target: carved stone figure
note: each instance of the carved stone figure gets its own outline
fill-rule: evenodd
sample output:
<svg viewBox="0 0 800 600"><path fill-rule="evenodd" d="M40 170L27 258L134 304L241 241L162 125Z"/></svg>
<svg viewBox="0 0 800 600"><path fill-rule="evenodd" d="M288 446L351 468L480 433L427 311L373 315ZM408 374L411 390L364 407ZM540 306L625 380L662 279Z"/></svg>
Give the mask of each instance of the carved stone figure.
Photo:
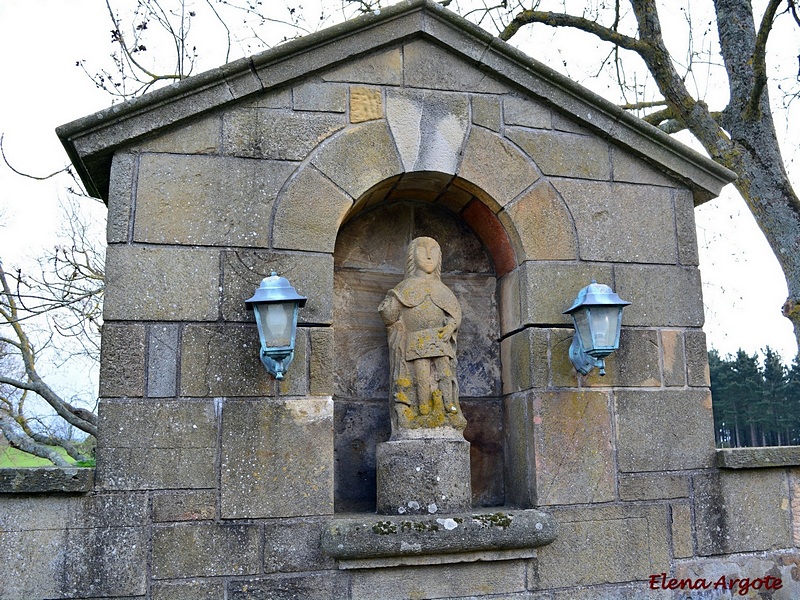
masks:
<svg viewBox="0 0 800 600"><path fill-rule="evenodd" d="M419 430L445 427L460 432L467 426L458 401L458 385L456 377L456 345L457 331L462 318L460 305L452 291L441 282L441 248L433 238L419 236L409 244L406 257L405 278L389 292L379 307L379 312L387 328L390 359L390 387L393 400L391 415L393 439L402 438L404 434L425 433Z"/></svg>

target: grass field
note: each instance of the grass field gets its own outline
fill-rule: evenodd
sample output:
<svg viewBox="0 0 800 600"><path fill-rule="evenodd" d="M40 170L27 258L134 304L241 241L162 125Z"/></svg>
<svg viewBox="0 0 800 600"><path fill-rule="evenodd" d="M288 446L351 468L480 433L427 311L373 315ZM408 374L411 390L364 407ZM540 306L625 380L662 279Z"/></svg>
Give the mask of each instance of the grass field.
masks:
<svg viewBox="0 0 800 600"><path fill-rule="evenodd" d="M35 467L54 466L48 460L29 454L5 445L0 451L0 468L22 468ZM71 463L76 462L61 448L57 448L58 452L63 455L66 460Z"/></svg>

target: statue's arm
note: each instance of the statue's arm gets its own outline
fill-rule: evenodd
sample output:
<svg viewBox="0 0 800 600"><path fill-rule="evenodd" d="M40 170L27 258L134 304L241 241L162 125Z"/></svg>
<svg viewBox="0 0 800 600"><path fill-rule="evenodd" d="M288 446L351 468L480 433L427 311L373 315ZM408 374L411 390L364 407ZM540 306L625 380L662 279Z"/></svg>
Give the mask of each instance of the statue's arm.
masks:
<svg viewBox="0 0 800 600"><path fill-rule="evenodd" d="M397 322L400 317L401 308L401 304L392 290L390 291L379 306L378 311L386 327L388 327Z"/></svg>

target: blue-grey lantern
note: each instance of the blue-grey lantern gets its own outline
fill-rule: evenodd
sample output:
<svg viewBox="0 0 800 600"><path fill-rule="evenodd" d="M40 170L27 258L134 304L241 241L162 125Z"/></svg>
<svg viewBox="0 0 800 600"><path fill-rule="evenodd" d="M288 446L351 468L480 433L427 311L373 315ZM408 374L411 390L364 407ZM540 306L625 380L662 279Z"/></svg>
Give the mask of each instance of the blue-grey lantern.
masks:
<svg viewBox="0 0 800 600"><path fill-rule="evenodd" d="M572 306L564 313L572 316L576 332L569 350L569 357L576 370L585 375L594 367L598 367L601 375L605 375L605 367L604 358L619 348L622 314L623 308L631 303L621 299L610 287L592 280L588 286L580 290Z"/></svg>
<svg viewBox="0 0 800 600"><path fill-rule="evenodd" d="M274 270L269 277L264 278L253 296L245 301L247 309L254 311L261 344L260 359L267 371L277 379L282 379L294 356L295 339L298 309L305 305L307 298L299 295L286 278L278 276Z"/></svg>

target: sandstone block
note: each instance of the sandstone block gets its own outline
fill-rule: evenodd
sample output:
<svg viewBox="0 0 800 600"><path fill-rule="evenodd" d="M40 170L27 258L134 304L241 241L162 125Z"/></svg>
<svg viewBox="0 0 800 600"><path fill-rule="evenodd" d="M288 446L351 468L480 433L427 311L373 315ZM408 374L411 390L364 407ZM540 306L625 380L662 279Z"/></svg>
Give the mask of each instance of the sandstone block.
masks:
<svg viewBox="0 0 800 600"><path fill-rule="evenodd" d="M107 234L107 243L123 243L128 241L133 193L133 186L136 176L138 158L135 154L123 153L116 153L113 158L110 177L108 201Z"/></svg>
<svg viewBox="0 0 800 600"><path fill-rule="evenodd" d="M157 493L153 495L152 518L154 522L162 522L210 520L216 516L216 494L214 490L197 490L166 493Z"/></svg>
<svg viewBox="0 0 800 600"><path fill-rule="evenodd" d="M265 577L240 581L232 581L228 586L228 593L227 598L231 600L292 600L296 599L311 600L349 599L348 578L345 574L337 572L327 572L325 573Z"/></svg>
<svg viewBox="0 0 800 600"><path fill-rule="evenodd" d="M472 107L472 120L473 124L489 129L496 132L500 131L502 111L501 98L497 96L483 95L474 95L471 97Z"/></svg>
<svg viewBox="0 0 800 600"><path fill-rule="evenodd" d="M518 126L540 129L550 129L552 124L551 111L544 105L526 98L507 95L503 97L503 105L504 111L503 115L505 125Z"/></svg>
<svg viewBox="0 0 800 600"><path fill-rule="evenodd" d="M292 87L284 87L277 89L273 89L268 92L255 95L253 99L244 102L239 105L243 108L266 108L277 109L281 108L288 109L292 108Z"/></svg>
<svg viewBox="0 0 800 600"><path fill-rule="evenodd" d="M179 324L153 324L149 330L148 360L147 377L147 397L175 397L177 390L178 357L179 343Z"/></svg>
<svg viewBox="0 0 800 600"><path fill-rule="evenodd" d="M518 263L514 248L519 246L515 229L506 219L506 214L502 212L495 215L487 205L477 199L470 202L461 213L464 222L468 224L485 246L494 261L495 271L499 278L514 269Z"/></svg>
<svg viewBox="0 0 800 600"><path fill-rule="evenodd" d="M605 141L594 136L586 136L554 131L510 129L506 133L507 137L523 149L545 175L602 181L611 179L611 168L609 146Z"/></svg>
<svg viewBox="0 0 800 600"><path fill-rule="evenodd" d="M162 581L154 582L151 589L152 600L217 600L224 597L224 582L221 580L188 580Z"/></svg>
<svg viewBox="0 0 800 600"><path fill-rule="evenodd" d="M548 385L548 330L540 328L532 328L529 327L501 340L501 358L503 374L503 395L526 390L534 387L543 388Z"/></svg>
<svg viewBox="0 0 800 600"><path fill-rule="evenodd" d="M614 269L617 295L632 303L624 312L624 324L631 326L670 327L702 327L704 320L700 273L696 268L687 268L662 266L616 265Z"/></svg>
<svg viewBox="0 0 800 600"><path fill-rule="evenodd" d="M687 503L672 503L671 508L672 534L673 556L677 558L689 558L694 555L693 540L693 534L691 512L691 506Z"/></svg>
<svg viewBox="0 0 800 600"><path fill-rule="evenodd" d="M134 239L139 242L214 245L255 246L269 247L268 226L275 197L296 166L288 162L243 160L238 158L176 155L144 155L141 160L138 183Z"/></svg>
<svg viewBox="0 0 800 600"><path fill-rule="evenodd" d="M316 396L332 396L334 392L334 376L335 354L333 330L329 328L311 328L309 332L310 336L310 347L308 351L310 355L309 370L309 394Z"/></svg>
<svg viewBox="0 0 800 600"><path fill-rule="evenodd" d="M470 444L470 456L472 499L472 507L494 507L503 505L505 498L504 465L505 461L502 399L461 399L461 406L468 423L463 435Z"/></svg>
<svg viewBox="0 0 800 600"><path fill-rule="evenodd" d="M504 418L503 429L505 433L505 473L506 505L523 508L530 508L537 505L537 495L535 469L535 463L530 458L535 456L534 429L533 424L534 418L533 409L526 395L514 395L504 397Z"/></svg>
<svg viewBox="0 0 800 600"><path fill-rule="evenodd" d="M284 517L333 514L333 401L329 398L294 398L280 401L229 401L224 405L222 417L222 447L221 514L223 519Z"/></svg>
<svg viewBox="0 0 800 600"><path fill-rule="evenodd" d="M230 156L265 159L296 161L303 160L318 144L346 125L344 114L318 113L301 113L283 110L240 108L225 113L223 117L223 154Z"/></svg>
<svg viewBox="0 0 800 600"><path fill-rule="evenodd" d="M705 333L701 330L685 331L684 338L686 357L687 377L688 385L695 387L705 387L710 386L710 377Z"/></svg>
<svg viewBox="0 0 800 600"><path fill-rule="evenodd" d="M103 326L101 350L100 385L99 389L101 397L120 396L140 397L144 395L145 337L145 326L140 324L123 324L108 322Z"/></svg>
<svg viewBox="0 0 800 600"><path fill-rule="evenodd" d="M678 183L640 158L635 156L616 146L612 146L611 151L613 170L613 177L614 181L634 183L665 187L675 187Z"/></svg>
<svg viewBox="0 0 800 600"><path fill-rule="evenodd" d="M500 312L500 326L501 334L505 335L512 331L521 327L521 309L522 305L520 283L520 274L523 268L518 268L502 276L500 280L499 292Z"/></svg>
<svg viewBox="0 0 800 600"><path fill-rule="evenodd" d="M506 86L447 51L426 41L419 40L408 43L403 48L404 70L404 84L409 87L456 91L464 91L501 94L509 91Z"/></svg>
<svg viewBox="0 0 800 600"><path fill-rule="evenodd" d="M689 482L687 477L678 475L657 473L638 473L634 474L619 474L619 491L620 499L626 501L672 499L689 497Z"/></svg>
<svg viewBox="0 0 800 600"><path fill-rule="evenodd" d="M684 265L695 266L699 265L699 259L697 243L697 232L695 224L693 194L688 190L674 190L674 196L677 234L678 240L678 257L680 264Z"/></svg>
<svg viewBox="0 0 800 600"><path fill-rule="evenodd" d="M370 52L367 57L351 60L339 67L323 72L322 79L326 81L337 81L383 85L403 85L402 54L400 47L386 51Z"/></svg>
<svg viewBox="0 0 800 600"><path fill-rule="evenodd" d="M350 123L359 123L383 118L383 102L382 93L380 89L358 86L354 86L350 88Z"/></svg>
<svg viewBox="0 0 800 600"><path fill-rule="evenodd" d="M590 181L558 180L552 183L566 203L574 220L581 260L673 264L677 262L677 241L674 226L674 211L670 190L655 187ZM635 212L636 218L629 218Z"/></svg>
<svg viewBox="0 0 800 600"><path fill-rule="evenodd" d="M684 390L643 391L619 390L615 392L617 420L617 442L619 470L623 472L660 471L706 468L714 465L714 436L710 394L705 390Z"/></svg>
<svg viewBox="0 0 800 600"><path fill-rule="evenodd" d="M309 81L296 86L292 89L293 107L296 111L315 111L337 113L345 113L347 106L347 87L341 84L333 83L322 83L315 81Z"/></svg>
<svg viewBox="0 0 800 600"><path fill-rule="evenodd" d="M219 152L222 127L222 118L218 115L212 115L181 126L151 139L139 143L134 147L140 152L146 152L180 154L215 154Z"/></svg>
<svg viewBox="0 0 800 600"><path fill-rule="evenodd" d="M683 336L680 331L663 329L660 333L664 367L664 384L667 386L682 387L686 385L686 367Z"/></svg>
<svg viewBox="0 0 800 600"><path fill-rule="evenodd" d="M215 447L195 448L164 448L98 447L97 453L96 488L104 490L141 490L209 488L216 484L216 476L213 460Z"/></svg>
<svg viewBox="0 0 800 600"><path fill-rule="evenodd" d="M105 321L122 320L195 321L216 320L218 316L219 290L219 252L196 248L154 247L111 245L106 250L106 286L104 306L104 317Z"/></svg>
<svg viewBox="0 0 800 600"><path fill-rule="evenodd" d="M253 525L218 523L180 523L175 525L155 526L152 533L152 575L154 579L163 579L253 574L259 572L259 526Z"/></svg>
<svg viewBox="0 0 800 600"><path fill-rule="evenodd" d="M329 521L325 519L315 519L268 521L265 528L264 573L324 570L336 568L335 562L322 551L321 540L322 532Z"/></svg>
<svg viewBox="0 0 800 600"><path fill-rule="evenodd" d="M40 468L0 468L0 494L80 493L86 493L92 491L94 484L94 469L82 468L38 467Z"/></svg>

